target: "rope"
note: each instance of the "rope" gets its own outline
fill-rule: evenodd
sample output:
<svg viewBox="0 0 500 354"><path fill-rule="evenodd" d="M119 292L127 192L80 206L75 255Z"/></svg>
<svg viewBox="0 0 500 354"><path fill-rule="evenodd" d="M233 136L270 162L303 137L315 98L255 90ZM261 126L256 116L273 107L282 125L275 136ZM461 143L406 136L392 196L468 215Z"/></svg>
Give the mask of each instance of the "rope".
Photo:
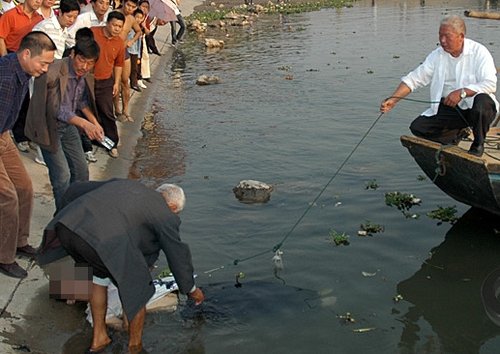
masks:
<svg viewBox="0 0 500 354"><path fill-rule="evenodd" d="M280 242L275 245L271 248L265 250L244 258L239 259L235 259L231 264L225 265L220 266L204 272L205 274L209 274L216 271L223 269L227 266L232 265L236 266L241 263L264 255L270 252L276 253L282 247L285 242L304 218L329 186L337 176L355 152L363 142L380 119L384 113L380 113L380 114L369 127L360 140L351 151L343 161L336 171L316 196L286 234L284 236Z"/></svg>
<svg viewBox="0 0 500 354"><path fill-rule="evenodd" d="M278 252L283 245L297 227L333 181L338 175L345 165L370 133L374 127L378 122L384 113L382 112L374 121L359 141L343 161L336 171L297 220L290 229L284 236L281 241L272 247L244 258L238 259L234 259L233 262L205 271L204 274L209 274L216 271L221 270L231 265L235 266L241 263L264 255L270 252ZM438 176L443 176L446 172L446 171L441 154L443 150L443 145L436 153L435 157L437 165L433 181L435 181ZM440 101L434 101L422 100L396 96L391 96L386 99L393 98L414 102L430 104L440 104ZM458 114L467 126L471 126L460 111L458 107L455 108Z"/></svg>

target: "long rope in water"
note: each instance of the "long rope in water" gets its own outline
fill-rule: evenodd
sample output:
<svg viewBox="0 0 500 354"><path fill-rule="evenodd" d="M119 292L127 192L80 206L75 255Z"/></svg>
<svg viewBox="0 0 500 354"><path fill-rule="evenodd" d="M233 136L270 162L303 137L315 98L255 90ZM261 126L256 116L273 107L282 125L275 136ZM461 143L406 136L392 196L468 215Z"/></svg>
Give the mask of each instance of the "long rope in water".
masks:
<svg viewBox="0 0 500 354"><path fill-rule="evenodd" d="M343 168L344 167L378 122L384 113L382 112L374 121L359 141L354 147L328 181L316 196L289 230L284 236L281 241L271 248L262 251L241 259L236 259L228 265L237 265L241 263L264 255L270 252L278 252L288 238L304 218L319 199L328 187L338 175ZM433 101L414 99L405 97L391 96L386 99L393 98L414 102L430 104L440 104L440 101ZM223 264L222 266L205 271L204 273L209 274L215 271L226 268ZM457 107L456 108L457 113L467 126L469 126L468 122Z"/></svg>
<svg viewBox="0 0 500 354"><path fill-rule="evenodd" d="M277 252L283 245L288 238L315 204L329 186L337 176L352 156L370 133L374 127L378 122L384 113L382 112L374 121L359 141L343 161L339 167L320 191L316 196L312 202L310 202L308 206L297 220L290 229L284 236L281 241L271 248L244 258L239 259L235 259L232 263L232 265L237 265L241 263L261 256L270 252ZM209 270L205 272L206 274L225 268L225 266L222 266Z"/></svg>

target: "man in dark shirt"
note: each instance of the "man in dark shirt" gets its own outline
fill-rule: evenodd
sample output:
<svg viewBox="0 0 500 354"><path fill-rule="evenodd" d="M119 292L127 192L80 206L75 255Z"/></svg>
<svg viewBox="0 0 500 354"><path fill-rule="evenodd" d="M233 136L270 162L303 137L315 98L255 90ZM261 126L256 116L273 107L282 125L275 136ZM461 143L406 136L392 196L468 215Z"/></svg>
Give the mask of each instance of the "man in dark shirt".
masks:
<svg viewBox="0 0 500 354"><path fill-rule="evenodd" d="M138 181L115 179L110 181L96 182L76 182L69 187L63 198L62 205L45 231L38 259L40 266L49 263L70 254L76 263L91 265L94 275L90 304L93 321L93 336L90 352L102 352L111 341L107 334L105 322L108 282L112 281L118 288L125 315L129 321L129 352L138 354L142 349L142 334L146 310L145 306L155 291L150 272L161 251L165 254L170 269L179 287L180 293L186 294L198 304L204 301L203 292L195 286L191 256L188 245L182 242L179 235L180 219L176 214L182 210L185 202L184 193L180 187L173 185L162 185L155 191L143 185Z"/></svg>
<svg viewBox="0 0 500 354"><path fill-rule="evenodd" d="M0 231L0 272L12 277L23 278L27 276L27 272L14 261L17 254L32 256L36 252L28 243L29 230L33 200L33 190L31 180L22 162L16 147L9 133L17 118L22 102L28 91L28 83L31 76L38 77L47 71L49 64L53 62L56 47L52 40L45 34L41 32L31 32L23 38L18 51L0 58Z"/></svg>

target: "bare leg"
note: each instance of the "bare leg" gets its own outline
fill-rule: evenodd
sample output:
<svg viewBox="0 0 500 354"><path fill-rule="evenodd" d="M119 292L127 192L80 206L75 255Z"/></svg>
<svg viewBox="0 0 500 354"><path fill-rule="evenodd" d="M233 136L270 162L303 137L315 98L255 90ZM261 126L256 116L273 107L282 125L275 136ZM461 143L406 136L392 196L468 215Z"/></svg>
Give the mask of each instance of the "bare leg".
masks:
<svg viewBox="0 0 500 354"><path fill-rule="evenodd" d="M95 284L92 284L92 292L90 300L90 304L92 317L93 321L93 335L91 347L92 350L96 350L105 346L111 342L111 340L108 335L106 327L105 320L107 308L107 287Z"/></svg>
<svg viewBox="0 0 500 354"><path fill-rule="evenodd" d="M142 350L142 336L145 318L146 313L146 309L144 306L135 316L129 323L129 351L131 354L140 353Z"/></svg>
<svg viewBox="0 0 500 354"><path fill-rule="evenodd" d="M130 87L129 82L131 67L131 62L130 58L125 60L124 65L122 71L121 83L122 103L122 113L128 116L129 112L128 108L130 99Z"/></svg>

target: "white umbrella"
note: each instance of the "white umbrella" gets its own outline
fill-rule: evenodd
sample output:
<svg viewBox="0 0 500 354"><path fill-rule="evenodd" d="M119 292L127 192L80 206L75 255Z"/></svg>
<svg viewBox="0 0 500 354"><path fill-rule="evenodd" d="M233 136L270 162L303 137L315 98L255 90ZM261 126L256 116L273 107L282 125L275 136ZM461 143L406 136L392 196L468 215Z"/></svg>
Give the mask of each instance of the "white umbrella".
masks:
<svg viewBox="0 0 500 354"><path fill-rule="evenodd" d="M164 21L169 22L173 21L177 21L176 12L177 8L175 4L169 0L149 0L150 4L150 10L148 16L152 18L155 17Z"/></svg>

